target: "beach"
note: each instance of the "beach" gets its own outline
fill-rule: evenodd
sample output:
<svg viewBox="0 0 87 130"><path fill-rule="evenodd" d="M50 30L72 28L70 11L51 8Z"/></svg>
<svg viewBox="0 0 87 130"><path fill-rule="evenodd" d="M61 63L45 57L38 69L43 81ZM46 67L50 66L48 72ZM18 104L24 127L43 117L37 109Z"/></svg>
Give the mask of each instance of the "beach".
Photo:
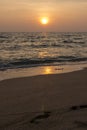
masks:
<svg viewBox="0 0 87 130"><path fill-rule="evenodd" d="M1 0L0 3L0 67L0 130L87 130L87 0L75 0L77 1L69 0L17 0Z"/></svg>
<svg viewBox="0 0 87 130"><path fill-rule="evenodd" d="M28 77L24 77L11 79L0 81L0 130L52 130L86 130L87 128L87 69L83 69L78 71L61 74L51 74Z"/></svg>

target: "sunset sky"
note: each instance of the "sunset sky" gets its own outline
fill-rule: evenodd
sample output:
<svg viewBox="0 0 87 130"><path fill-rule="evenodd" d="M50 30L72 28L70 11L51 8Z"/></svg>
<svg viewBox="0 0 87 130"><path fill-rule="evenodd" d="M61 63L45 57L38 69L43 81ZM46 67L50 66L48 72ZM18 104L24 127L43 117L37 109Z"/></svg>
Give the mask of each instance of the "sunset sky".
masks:
<svg viewBox="0 0 87 130"><path fill-rule="evenodd" d="M3 31L22 31L37 32L45 30L48 31L67 32L73 32L71 31L78 32L86 32L87 30L87 0L0 0L0 32ZM46 25L42 25L40 21L40 20L42 17L46 17L49 19L49 23Z"/></svg>

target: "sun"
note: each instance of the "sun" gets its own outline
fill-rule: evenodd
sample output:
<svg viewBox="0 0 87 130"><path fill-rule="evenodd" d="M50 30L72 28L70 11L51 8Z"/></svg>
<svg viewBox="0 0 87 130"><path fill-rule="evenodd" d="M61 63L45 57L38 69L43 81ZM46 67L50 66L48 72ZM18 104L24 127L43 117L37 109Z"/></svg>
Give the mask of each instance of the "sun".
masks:
<svg viewBox="0 0 87 130"><path fill-rule="evenodd" d="M40 19L41 24L45 24L44 25L48 24L49 20L48 17L44 17Z"/></svg>

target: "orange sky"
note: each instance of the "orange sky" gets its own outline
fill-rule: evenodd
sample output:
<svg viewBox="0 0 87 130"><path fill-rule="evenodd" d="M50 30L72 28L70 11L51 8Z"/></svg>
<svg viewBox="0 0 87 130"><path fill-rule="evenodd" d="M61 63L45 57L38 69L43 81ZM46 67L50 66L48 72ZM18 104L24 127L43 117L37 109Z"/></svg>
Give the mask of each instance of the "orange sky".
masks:
<svg viewBox="0 0 87 130"><path fill-rule="evenodd" d="M0 0L0 31L17 31L44 31L42 30L51 31L63 32L82 31L87 31L87 4L86 0ZM40 17L48 17L49 19L49 24L44 27L41 25L40 21Z"/></svg>

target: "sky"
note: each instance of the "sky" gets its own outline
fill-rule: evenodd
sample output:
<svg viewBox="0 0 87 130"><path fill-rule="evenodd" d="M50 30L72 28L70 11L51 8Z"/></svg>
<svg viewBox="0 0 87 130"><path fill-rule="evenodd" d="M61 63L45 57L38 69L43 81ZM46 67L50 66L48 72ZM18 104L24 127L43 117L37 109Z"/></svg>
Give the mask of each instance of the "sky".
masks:
<svg viewBox="0 0 87 130"><path fill-rule="evenodd" d="M21 32L41 32L45 30L46 31L50 32L54 31L59 32L87 32L87 0L0 0L0 32ZM48 17L49 19L49 23L46 25L45 26L40 23L40 18L42 18L43 17Z"/></svg>

